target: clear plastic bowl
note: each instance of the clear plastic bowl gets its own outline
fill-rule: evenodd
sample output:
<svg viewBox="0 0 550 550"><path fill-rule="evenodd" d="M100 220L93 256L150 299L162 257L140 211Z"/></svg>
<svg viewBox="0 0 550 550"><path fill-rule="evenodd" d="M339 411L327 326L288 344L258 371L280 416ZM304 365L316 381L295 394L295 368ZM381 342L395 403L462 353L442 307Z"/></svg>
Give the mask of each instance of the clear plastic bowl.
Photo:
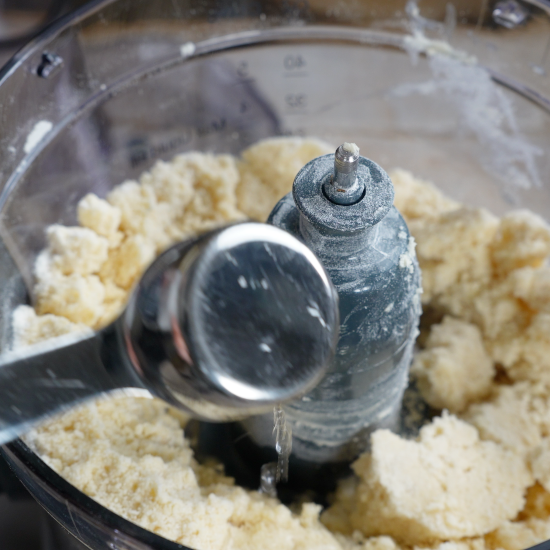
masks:
<svg viewBox="0 0 550 550"><path fill-rule="evenodd" d="M276 135L312 135L334 143L356 141L363 153L388 169L399 166L435 182L452 197L500 213L521 205L549 218L550 206L550 72L550 3L544 0L523 6L529 10L527 22L511 30L496 24L486 1L461 0L446 8L446 3L426 0L418 5L419 12L404 2L292 0L253 2L113 0L97 2L52 26L18 53L0 73L0 333L4 350L10 340L10 316L14 307L28 299L34 259L45 243L43 230L52 223L74 224L77 201L90 190L101 196L125 179L134 178L159 159L169 160L177 153L194 150L236 154L260 139ZM120 518L73 488L48 467L20 441L5 446L2 452L30 492L65 529L93 549L140 550L182 548ZM444 40L455 49L434 57L431 52L445 48L437 40ZM421 30L430 41L410 37Z"/></svg>

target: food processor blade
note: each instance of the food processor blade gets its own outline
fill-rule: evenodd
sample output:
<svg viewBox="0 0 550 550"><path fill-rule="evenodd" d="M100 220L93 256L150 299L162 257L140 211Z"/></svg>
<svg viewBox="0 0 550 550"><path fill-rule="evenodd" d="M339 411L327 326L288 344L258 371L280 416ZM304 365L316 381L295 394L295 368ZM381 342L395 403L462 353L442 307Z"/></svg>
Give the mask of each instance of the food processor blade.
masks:
<svg viewBox="0 0 550 550"><path fill-rule="evenodd" d="M314 387L323 375L332 356L338 332L338 299L330 280L319 261L306 246L282 230L262 224L244 222L174 246L161 255L144 274L124 312L114 323L90 336L63 346L63 341L39 345L37 350L13 352L5 357L0 367L0 445L10 441L46 416L75 405L79 401L117 390L152 394L201 418L220 420L243 417L297 397Z"/></svg>

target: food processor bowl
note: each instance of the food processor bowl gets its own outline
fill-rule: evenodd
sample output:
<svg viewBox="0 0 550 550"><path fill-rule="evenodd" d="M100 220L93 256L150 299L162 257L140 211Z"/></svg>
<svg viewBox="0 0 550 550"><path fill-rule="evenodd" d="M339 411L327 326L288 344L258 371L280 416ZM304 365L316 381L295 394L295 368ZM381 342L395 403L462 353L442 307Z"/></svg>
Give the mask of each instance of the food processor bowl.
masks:
<svg viewBox="0 0 550 550"><path fill-rule="evenodd" d="M2 350L9 348L11 312L18 304L32 302L32 267L45 242L44 229L54 223L75 224L77 201L91 191L102 197L123 180L135 178L158 160L168 160L178 153L195 150L237 154L258 140L273 136L314 136L335 144L353 140L365 155L387 169L402 167L438 184L450 197L500 213L521 206L550 218L550 2L543 0L517 0L516 4L469 0L443 1L261 0L226 3L218 0L110 0L96 2L53 24L21 51L0 71L0 329ZM134 550L182 548L115 515L64 481L20 440L5 446L2 453L34 498L74 537L92 549ZM71 536L58 544L58 548L81 548Z"/></svg>

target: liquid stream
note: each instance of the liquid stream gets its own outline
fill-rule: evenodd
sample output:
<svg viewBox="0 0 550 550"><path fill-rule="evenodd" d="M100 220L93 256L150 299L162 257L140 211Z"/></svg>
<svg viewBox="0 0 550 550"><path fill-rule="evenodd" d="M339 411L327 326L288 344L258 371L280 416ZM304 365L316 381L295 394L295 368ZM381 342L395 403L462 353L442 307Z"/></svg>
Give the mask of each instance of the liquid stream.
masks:
<svg viewBox="0 0 550 550"><path fill-rule="evenodd" d="M273 433L275 437L275 446L278 456L276 475L276 482L282 481L286 482L288 479L288 471L289 459L292 449L292 429L287 423L285 414L281 406L277 405L274 409L274 424Z"/></svg>
<svg viewBox="0 0 550 550"><path fill-rule="evenodd" d="M277 462L272 462L264 464L261 468L260 492L266 494L271 497L277 497L276 484L280 481L288 481L289 458L292 450L292 430L286 421L286 415L279 404L274 409L274 423L273 434L275 438L275 446L278 456Z"/></svg>

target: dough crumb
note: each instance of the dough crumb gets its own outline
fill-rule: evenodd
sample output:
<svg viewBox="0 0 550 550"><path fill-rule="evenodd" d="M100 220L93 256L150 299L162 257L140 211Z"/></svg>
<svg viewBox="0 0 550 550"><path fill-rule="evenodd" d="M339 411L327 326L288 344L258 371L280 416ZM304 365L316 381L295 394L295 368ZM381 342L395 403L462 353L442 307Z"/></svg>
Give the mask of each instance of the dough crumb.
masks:
<svg viewBox="0 0 550 550"><path fill-rule="evenodd" d="M49 277L41 277L35 287L36 303L36 311L38 315L52 314L63 317L74 323L80 323L95 328L103 312L103 304L105 293L104 287L97 275L90 275L84 276L76 274L65 276L59 273L52 272Z"/></svg>
<svg viewBox="0 0 550 550"><path fill-rule="evenodd" d="M545 266L538 269L528 267L518 270L511 274L511 279L513 287L513 293L515 297L521 299L527 306L533 310L538 310L545 313L550 313L550 268Z"/></svg>
<svg viewBox="0 0 550 550"><path fill-rule="evenodd" d="M64 275L70 275L75 274L84 276L97 273L107 257L109 245L107 240L90 229L82 227L67 227L60 225L52 225L47 230L48 248L52 270L57 270Z"/></svg>
<svg viewBox="0 0 550 550"><path fill-rule="evenodd" d="M121 220L121 212L119 208L111 205L105 200L98 197L95 194L91 193L83 197L79 202L77 207L78 219L81 226L88 228L101 236L107 238L110 246L113 247L118 245L122 238L122 233L118 231Z"/></svg>
<svg viewBox="0 0 550 550"><path fill-rule="evenodd" d="M516 381L529 380L535 383L540 382L550 385L550 341L548 337L550 333L550 314L541 312L531 317L531 321L523 331L519 331L515 336L507 340L503 339L495 343L493 356L505 366L510 377Z"/></svg>
<svg viewBox="0 0 550 550"><path fill-rule="evenodd" d="M426 349L417 354L410 371L416 378L420 389L427 402L434 407L456 413L463 411L471 402L486 396L490 391L494 374L493 362L485 350L479 329L474 325L446 316L441 324L433 325L426 343Z"/></svg>
<svg viewBox="0 0 550 550"><path fill-rule="evenodd" d="M33 308L25 305L20 305L14 310L12 320L12 329L13 333L11 349L17 350L70 333L74 333L91 334L91 330L86 325L82 324L73 323L64 317L50 314L41 315L37 315Z"/></svg>
<svg viewBox="0 0 550 550"><path fill-rule="evenodd" d="M100 273L100 277L105 283L109 282L122 289L129 290L134 284L142 273L155 257L155 246L142 235L138 234L127 237L120 246L109 251L108 259L102 267Z"/></svg>
<svg viewBox="0 0 550 550"><path fill-rule="evenodd" d="M486 210L462 207L458 209L444 212L430 223L410 221L410 229L417 242L417 257L422 271L423 289L423 302L427 303L433 301L440 308L457 317L467 317L465 310L469 308L473 299L491 280L492 270L489 246L498 228L498 219Z"/></svg>

